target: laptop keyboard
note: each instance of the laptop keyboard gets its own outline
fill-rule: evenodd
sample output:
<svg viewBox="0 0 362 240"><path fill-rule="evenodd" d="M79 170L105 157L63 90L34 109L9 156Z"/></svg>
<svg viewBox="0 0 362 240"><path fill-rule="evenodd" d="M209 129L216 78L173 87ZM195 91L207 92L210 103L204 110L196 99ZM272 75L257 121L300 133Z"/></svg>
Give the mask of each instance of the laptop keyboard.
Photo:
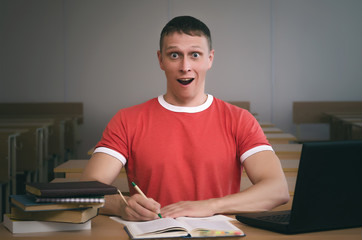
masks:
<svg viewBox="0 0 362 240"><path fill-rule="evenodd" d="M290 214L280 214L276 215L262 216L261 216L257 218L265 221L276 222L289 222L290 220Z"/></svg>

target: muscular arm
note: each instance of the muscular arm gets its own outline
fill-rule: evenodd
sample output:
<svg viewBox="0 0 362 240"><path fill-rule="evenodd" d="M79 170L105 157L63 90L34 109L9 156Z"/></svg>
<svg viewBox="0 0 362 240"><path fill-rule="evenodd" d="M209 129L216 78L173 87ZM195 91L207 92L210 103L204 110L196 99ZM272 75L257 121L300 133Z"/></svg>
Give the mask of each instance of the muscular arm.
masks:
<svg viewBox="0 0 362 240"><path fill-rule="evenodd" d="M244 166L249 178L253 184L251 187L241 192L223 197L201 201L197 201L181 202L169 205L161 209L161 214L168 217L189 216L201 217L202 216L208 216L220 213L232 213L258 211L266 211L289 201L289 195L287 183L278 158L273 151L262 151L247 158L244 162Z"/></svg>
<svg viewBox="0 0 362 240"><path fill-rule="evenodd" d="M160 205L152 199L145 199L138 194L136 194L131 197L126 197L129 206L126 205L119 195L107 195L105 198L106 201L104 207L100 209L100 214L115 215L120 216L127 220L149 220L158 218L157 213L161 212L160 211ZM117 159L107 154L103 153L95 153L91 158L88 163L82 175L81 180L96 180L103 183L112 184L118 175L123 166L123 164Z"/></svg>

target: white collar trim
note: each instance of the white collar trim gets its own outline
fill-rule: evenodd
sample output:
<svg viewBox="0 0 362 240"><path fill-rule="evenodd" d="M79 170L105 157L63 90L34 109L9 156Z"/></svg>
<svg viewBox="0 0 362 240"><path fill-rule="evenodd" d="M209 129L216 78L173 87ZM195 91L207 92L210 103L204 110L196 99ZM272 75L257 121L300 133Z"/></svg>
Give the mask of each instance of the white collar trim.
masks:
<svg viewBox="0 0 362 240"><path fill-rule="evenodd" d="M158 101L162 107L163 107L168 110L175 112L194 113L200 112L205 110L210 107L213 101L213 96L209 94L208 93L206 102L201 105L194 107L185 107L172 105L166 102L164 99L163 95L161 95L158 97Z"/></svg>

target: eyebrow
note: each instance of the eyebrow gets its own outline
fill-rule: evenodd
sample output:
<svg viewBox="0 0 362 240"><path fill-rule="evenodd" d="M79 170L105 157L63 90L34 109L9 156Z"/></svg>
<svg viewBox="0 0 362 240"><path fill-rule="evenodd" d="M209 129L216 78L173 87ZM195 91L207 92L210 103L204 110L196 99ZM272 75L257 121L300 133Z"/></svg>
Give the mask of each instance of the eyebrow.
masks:
<svg viewBox="0 0 362 240"><path fill-rule="evenodd" d="M174 46L170 46L165 49L166 51L174 49L178 49L180 47ZM191 48L198 49L202 49L202 47L198 46L191 46Z"/></svg>

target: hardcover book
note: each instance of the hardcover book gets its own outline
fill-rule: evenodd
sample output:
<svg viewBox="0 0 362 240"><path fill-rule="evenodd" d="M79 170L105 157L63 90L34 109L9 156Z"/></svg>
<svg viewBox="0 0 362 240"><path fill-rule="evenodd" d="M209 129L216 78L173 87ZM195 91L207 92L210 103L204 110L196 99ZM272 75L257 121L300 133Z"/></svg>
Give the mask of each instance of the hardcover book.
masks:
<svg viewBox="0 0 362 240"><path fill-rule="evenodd" d="M11 219L22 220L44 221L53 222L77 223L84 223L98 215L98 208L90 208L75 210L71 210L39 211L24 211L16 207L11 207L11 212L10 217Z"/></svg>
<svg viewBox="0 0 362 240"><path fill-rule="evenodd" d="M74 202L76 203L70 202L53 202L55 203L47 202L37 202L35 197L34 196L25 194L26 195L11 195L10 198L11 204L25 211L37 211L58 210L64 210L77 209L93 207L97 207L97 208L101 207L105 204L104 203L82 202Z"/></svg>
<svg viewBox="0 0 362 240"><path fill-rule="evenodd" d="M117 188L114 186L106 184L96 181L79 181L75 182L68 182L34 183L26 183L26 190L27 192L39 197L70 197L99 196L117 194Z"/></svg>
<svg viewBox="0 0 362 240"><path fill-rule="evenodd" d="M91 220L84 223L79 224L69 223L49 222L41 221L22 221L10 219L10 215L8 214L4 214L4 219L3 223L6 228L11 232L15 234L16 233L27 233L44 232L65 231L88 230L92 229L91 228Z"/></svg>
<svg viewBox="0 0 362 240"><path fill-rule="evenodd" d="M102 195L101 197L71 197L53 198L41 198L43 197L37 198L36 197L35 202L40 203L80 203L78 204L84 203L88 204L95 203L105 203L105 199Z"/></svg>

